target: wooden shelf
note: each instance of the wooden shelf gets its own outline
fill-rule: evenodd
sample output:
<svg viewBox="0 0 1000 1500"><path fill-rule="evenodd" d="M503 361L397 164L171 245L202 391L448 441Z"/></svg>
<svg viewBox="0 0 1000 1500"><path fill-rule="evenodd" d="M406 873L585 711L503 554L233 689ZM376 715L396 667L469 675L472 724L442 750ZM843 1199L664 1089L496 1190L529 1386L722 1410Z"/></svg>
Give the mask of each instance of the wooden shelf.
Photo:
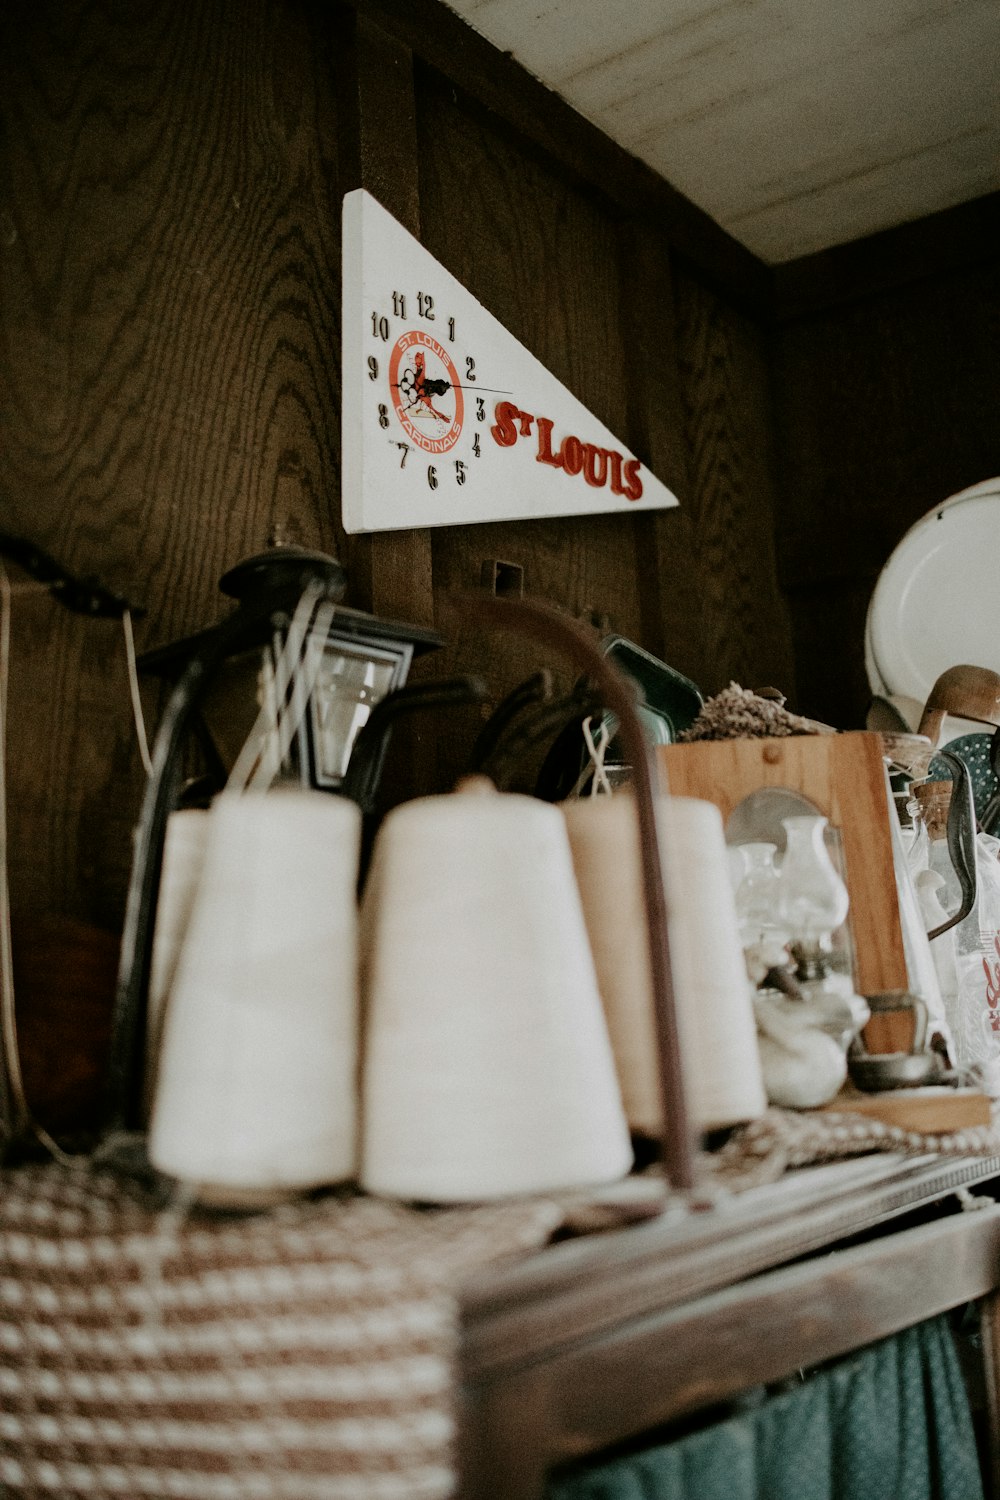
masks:
<svg viewBox="0 0 1000 1500"><path fill-rule="evenodd" d="M641 1435L679 1417L865 1345L1000 1287L1000 1207L986 1195L977 1212L954 1212L941 1200L1000 1174L1000 1158L907 1157L883 1154L791 1172L781 1182L703 1207L680 1204L657 1221L554 1246L470 1284L463 1295L461 1470L463 1500L540 1500L549 1468ZM901 1214L924 1213L928 1222L860 1239Z"/></svg>

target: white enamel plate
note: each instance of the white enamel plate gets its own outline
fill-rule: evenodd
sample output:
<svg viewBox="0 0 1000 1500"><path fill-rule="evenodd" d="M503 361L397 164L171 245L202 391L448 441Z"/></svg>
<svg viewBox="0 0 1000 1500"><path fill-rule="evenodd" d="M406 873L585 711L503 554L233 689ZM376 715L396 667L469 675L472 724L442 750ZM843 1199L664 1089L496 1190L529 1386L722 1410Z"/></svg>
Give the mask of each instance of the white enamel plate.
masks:
<svg viewBox="0 0 1000 1500"><path fill-rule="evenodd" d="M962 491L928 513L905 534L880 574L869 608L866 629L866 656L870 683L875 692L912 699L923 705L940 672L959 663L1000 669L1000 477Z"/></svg>

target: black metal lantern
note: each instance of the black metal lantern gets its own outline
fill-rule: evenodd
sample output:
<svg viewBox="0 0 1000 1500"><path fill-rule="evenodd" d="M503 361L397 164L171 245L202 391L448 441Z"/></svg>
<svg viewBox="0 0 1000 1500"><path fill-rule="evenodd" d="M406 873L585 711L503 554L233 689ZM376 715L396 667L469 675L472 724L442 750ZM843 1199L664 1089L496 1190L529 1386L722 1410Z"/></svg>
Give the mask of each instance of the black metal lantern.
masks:
<svg viewBox="0 0 1000 1500"><path fill-rule="evenodd" d="M347 575L337 560L325 554L286 546L249 558L226 573L219 586L238 602L236 610L216 626L142 656L140 670L175 681L152 748L152 767L137 827L123 930L104 1123L106 1138L137 1123L152 945L167 817L178 801L181 749L189 730L197 733L205 753L210 781L218 788L224 784L236 739L253 724L280 659L300 601L307 593L331 608L316 609L323 628L305 630L304 649L315 670L305 714L281 770L282 775L333 793L352 790L344 784L356 742L377 707L387 711L399 696L414 655L445 644L436 632L370 615L342 605ZM370 793L377 779L385 740L385 712L372 723L362 785ZM212 687L224 688L214 717L205 713Z"/></svg>
<svg viewBox="0 0 1000 1500"><path fill-rule="evenodd" d="M372 615L341 604L347 576L340 562L326 554L285 545L241 561L221 577L220 589L239 604L236 615L211 629L145 653L137 662L141 672L177 681L191 662L215 651L218 638L239 616L244 624L212 670L212 680L205 683L192 724L205 752L211 779L220 784L242 744L273 679L294 609L304 589L311 584L337 605L327 627L307 632L305 655L313 685L301 727L282 770L285 776L317 789L340 792L356 740L376 705L405 684L414 657L444 645L442 637L432 630Z"/></svg>

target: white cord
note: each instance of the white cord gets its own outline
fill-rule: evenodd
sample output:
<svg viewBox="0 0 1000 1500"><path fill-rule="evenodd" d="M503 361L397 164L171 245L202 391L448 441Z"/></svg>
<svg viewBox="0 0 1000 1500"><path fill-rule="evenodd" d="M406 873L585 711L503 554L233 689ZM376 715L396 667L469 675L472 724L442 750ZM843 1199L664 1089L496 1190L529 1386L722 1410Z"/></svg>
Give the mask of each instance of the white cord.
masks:
<svg viewBox="0 0 1000 1500"><path fill-rule="evenodd" d="M131 611L126 607L123 612L122 616L130 694L140 757L147 776L152 774L152 764L142 706L131 615Z"/></svg>
<svg viewBox="0 0 1000 1500"><path fill-rule="evenodd" d="M309 652L311 638L325 639L336 608L328 601L321 603L322 586L314 583L305 590L294 613L283 649L274 662L274 700L266 690L261 711L233 766L226 788L226 793L250 790L266 790L278 772L304 714L322 665L322 651ZM277 714L277 736L275 732L275 703Z"/></svg>
<svg viewBox="0 0 1000 1500"><path fill-rule="evenodd" d="M591 788L591 796L599 796L603 793L611 794L613 789L604 766L604 756L612 738L612 733L607 725L607 718L601 718L597 728L597 742L591 728L592 718L590 714L582 722L583 738L590 757L569 796L579 796L594 771L594 784Z"/></svg>

